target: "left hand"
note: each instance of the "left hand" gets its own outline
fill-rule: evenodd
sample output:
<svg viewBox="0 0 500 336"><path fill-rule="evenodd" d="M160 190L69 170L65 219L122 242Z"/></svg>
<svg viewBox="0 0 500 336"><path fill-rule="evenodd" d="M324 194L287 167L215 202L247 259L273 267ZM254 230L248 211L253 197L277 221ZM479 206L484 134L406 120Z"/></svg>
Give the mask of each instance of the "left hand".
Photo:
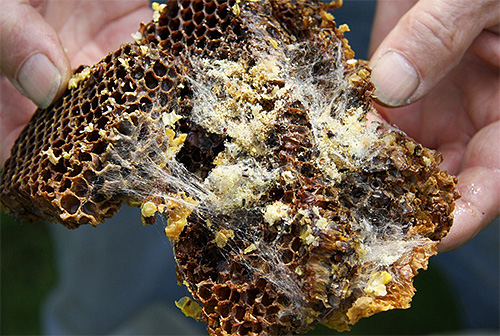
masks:
<svg viewBox="0 0 500 336"><path fill-rule="evenodd" d="M148 22L152 16L152 11L147 0L87 0L83 1L73 0L62 1L58 0L0 0L0 157L0 167L5 161L16 138L30 119L37 106L44 108L61 96L71 75L71 69L82 65L93 65L108 53L117 49L121 43L134 41L130 34L138 31L140 21ZM44 62L29 62L33 55L43 55ZM57 69L59 76L50 76L50 69ZM17 89L23 91L24 97ZM50 80L51 77L59 80Z"/></svg>

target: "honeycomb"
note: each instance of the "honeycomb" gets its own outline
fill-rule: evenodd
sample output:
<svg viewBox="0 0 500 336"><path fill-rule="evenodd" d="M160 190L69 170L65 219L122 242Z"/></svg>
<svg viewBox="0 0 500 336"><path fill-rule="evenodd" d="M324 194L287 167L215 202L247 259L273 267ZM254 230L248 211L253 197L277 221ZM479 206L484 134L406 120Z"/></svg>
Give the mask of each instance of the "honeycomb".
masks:
<svg viewBox="0 0 500 336"><path fill-rule="evenodd" d="M46 109L38 109L19 137L1 173L0 203L3 210L22 220L35 221L41 219L58 222L72 229L84 224L96 225L113 216L123 202L140 207L144 223L151 224L160 218L174 246L178 279L201 305L201 309L185 298L176 304L189 315L205 320L209 335L288 335L305 333L319 323L343 331L360 319L388 309L407 308L415 291L411 282L452 226L456 179L438 167L442 159L439 153L421 146L402 132L369 116L373 115L371 74L364 61L356 60L343 34L348 28L344 25L337 27L328 10L338 6L338 2L267 0L257 1L223 0L168 1L163 5L154 4L153 21L141 25L133 40L94 65L77 68L63 97Z"/></svg>

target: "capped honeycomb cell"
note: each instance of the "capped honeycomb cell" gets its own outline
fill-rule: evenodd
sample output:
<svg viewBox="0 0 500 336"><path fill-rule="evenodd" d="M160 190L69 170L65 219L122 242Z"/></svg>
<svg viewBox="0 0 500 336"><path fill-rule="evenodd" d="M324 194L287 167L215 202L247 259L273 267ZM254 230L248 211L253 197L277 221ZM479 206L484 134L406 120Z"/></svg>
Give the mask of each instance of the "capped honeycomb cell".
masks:
<svg viewBox="0 0 500 336"><path fill-rule="evenodd" d="M319 323L344 331L361 318L389 309L407 308L415 291L412 282L419 268L426 268L428 258L436 252L436 244L450 231L455 200L459 197L455 187L456 179L438 167L442 159L439 153L421 146L400 131L382 122L368 122L368 115L376 114L371 101L373 88L366 62L356 60L343 34L345 27L337 27L328 11L340 2L265 0L257 1L221 0L166 1L164 5L153 4L153 21L141 25L132 42L123 45L95 65L78 67L62 97L46 109L38 109L17 140L0 176L0 204L3 210L25 221L44 219L75 228L84 224L96 225L113 216L122 203L139 206L144 224L153 224L157 215L165 216L165 232L174 245L178 279L185 284L201 308L185 297L175 303L188 316L205 320L209 335L292 335L305 333Z"/></svg>

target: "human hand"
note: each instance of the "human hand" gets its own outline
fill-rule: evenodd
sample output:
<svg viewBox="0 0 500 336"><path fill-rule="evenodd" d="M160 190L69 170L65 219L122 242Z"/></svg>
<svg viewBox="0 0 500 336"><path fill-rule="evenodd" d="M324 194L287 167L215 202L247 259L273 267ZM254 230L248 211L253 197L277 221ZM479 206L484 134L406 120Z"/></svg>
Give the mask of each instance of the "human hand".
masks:
<svg viewBox="0 0 500 336"><path fill-rule="evenodd" d="M118 48L121 43L132 41L130 34L138 31L140 21L148 22L153 14L147 0L65 1L57 0L0 0L0 132L1 136L0 151L0 165L5 161L15 140L38 106L43 108L48 106L64 92L71 74L71 69L83 64L91 65L95 63L109 52Z"/></svg>
<svg viewBox="0 0 500 336"><path fill-rule="evenodd" d="M441 251L453 249L465 243L500 215L500 92L499 88L500 42L499 30L500 16L500 2L496 0L454 0L438 0L402 1L379 0L371 41L372 51L371 65L373 69L372 77L380 105L376 108L390 124L395 124L417 141L442 153L444 158L442 168L459 177L458 188L462 197L456 202L454 224L449 234L437 247ZM388 108L388 106L405 106L398 108Z"/></svg>

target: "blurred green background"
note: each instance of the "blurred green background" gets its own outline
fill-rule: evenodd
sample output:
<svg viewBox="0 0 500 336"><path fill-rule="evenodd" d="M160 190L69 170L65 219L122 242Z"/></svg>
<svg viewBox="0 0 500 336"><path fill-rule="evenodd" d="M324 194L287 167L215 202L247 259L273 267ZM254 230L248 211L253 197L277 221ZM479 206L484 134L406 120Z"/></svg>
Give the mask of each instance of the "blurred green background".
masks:
<svg viewBox="0 0 500 336"><path fill-rule="evenodd" d="M2 335L37 335L41 334L40 317L40 307L45 297L57 280L57 272L55 268L51 239L46 224L40 223L16 223L13 218L0 213L1 227L1 324L0 331ZM460 330L457 306L447 283L445 279L433 265L432 258L428 271L421 271L414 281L417 291L412 304L412 308L407 310L395 310L378 314L370 318L361 320L350 332L340 333L344 335L417 335L443 333L452 333ZM338 333L325 327L319 326L308 335L334 335Z"/></svg>
<svg viewBox="0 0 500 336"><path fill-rule="evenodd" d="M52 245L48 229L43 223L16 223L12 217L0 213L1 227L1 283L1 304L0 311L1 317L0 334L5 335L36 335L41 333L39 314L41 304L56 280L56 272L53 257Z"/></svg>

